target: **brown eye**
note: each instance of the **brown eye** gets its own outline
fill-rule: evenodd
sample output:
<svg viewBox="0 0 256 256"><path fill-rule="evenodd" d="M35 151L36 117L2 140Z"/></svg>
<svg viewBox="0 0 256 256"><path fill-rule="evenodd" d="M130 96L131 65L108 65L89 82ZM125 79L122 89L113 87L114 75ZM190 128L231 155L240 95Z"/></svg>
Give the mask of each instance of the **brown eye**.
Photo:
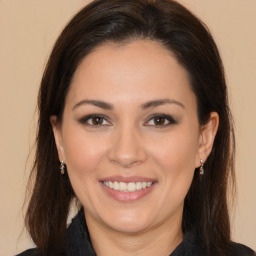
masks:
<svg viewBox="0 0 256 256"><path fill-rule="evenodd" d="M110 126L111 124L105 116L97 114L91 114L93 115L89 115L79 120L79 122L85 125L92 126L92 127L95 126Z"/></svg>
<svg viewBox="0 0 256 256"><path fill-rule="evenodd" d="M103 118L99 116L95 116L97 117L92 117L91 120L92 125L102 125L103 123Z"/></svg>
<svg viewBox="0 0 256 256"><path fill-rule="evenodd" d="M158 117L154 117L153 120L155 125L164 125L166 121L166 118L165 117L157 116Z"/></svg>
<svg viewBox="0 0 256 256"><path fill-rule="evenodd" d="M143 125L147 126L160 127L166 127L173 124L176 124L176 122L173 118L173 117L168 115L162 114L158 114L153 116Z"/></svg>

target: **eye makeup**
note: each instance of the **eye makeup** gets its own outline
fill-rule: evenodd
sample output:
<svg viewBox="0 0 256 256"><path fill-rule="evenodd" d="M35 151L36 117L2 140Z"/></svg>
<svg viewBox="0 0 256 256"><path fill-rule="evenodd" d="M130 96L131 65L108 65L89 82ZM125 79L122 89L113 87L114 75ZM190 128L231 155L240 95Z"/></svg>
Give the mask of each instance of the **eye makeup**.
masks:
<svg viewBox="0 0 256 256"><path fill-rule="evenodd" d="M172 125L177 124L177 122L171 115L163 114L153 114L144 125L147 126L155 126L157 128L163 128Z"/></svg>
<svg viewBox="0 0 256 256"><path fill-rule="evenodd" d="M111 123L105 115L99 114L89 114L91 115L87 115L80 119L79 118L79 123L84 124L82 125L93 126L97 126L95 127L104 126L109 126L113 125Z"/></svg>
<svg viewBox="0 0 256 256"><path fill-rule="evenodd" d="M151 115L143 125L146 126L150 127L150 126L158 128L163 128L172 125L177 124L177 121L170 115L159 113L160 114L155 114ZM84 125L93 127L110 126L113 124L110 122L108 117L102 114L89 114L78 120L78 122Z"/></svg>

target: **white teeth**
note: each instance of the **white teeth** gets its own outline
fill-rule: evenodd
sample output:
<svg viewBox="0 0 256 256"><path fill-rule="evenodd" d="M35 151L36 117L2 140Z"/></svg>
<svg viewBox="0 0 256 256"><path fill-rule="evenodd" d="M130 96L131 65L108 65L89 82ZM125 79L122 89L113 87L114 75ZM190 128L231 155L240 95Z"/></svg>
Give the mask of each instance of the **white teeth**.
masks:
<svg viewBox="0 0 256 256"><path fill-rule="evenodd" d="M143 186L141 182L137 182L136 185L136 190L141 190Z"/></svg>
<svg viewBox="0 0 256 256"><path fill-rule="evenodd" d="M136 184L133 182L129 183L128 184L128 191L131 192L136 191Z"/></svg>
<svg viewBox="0 0 256 256"><path fill-rule="evenodd" d="M149 187L154 183L152 182L132 182L128 183L115 181L114 182L108 181L104 181L103 184L108 187L115 190L125 192L132 192L147 188L148 187Z"/></svg>
<svg viewBox="0 0 256 256"><path fill-rule="evenodd" d="M119 187L120 191L126 191L127 189L127 184L123 182L120 182L120 186Z"/></svg>
<svg viewBox="0 0 256 256"><path fill-rule="evenodd" d="M119 186L120 187L118 182L116 181L114 181L113 186L114 191L115 190L119 190Z"/></svg>

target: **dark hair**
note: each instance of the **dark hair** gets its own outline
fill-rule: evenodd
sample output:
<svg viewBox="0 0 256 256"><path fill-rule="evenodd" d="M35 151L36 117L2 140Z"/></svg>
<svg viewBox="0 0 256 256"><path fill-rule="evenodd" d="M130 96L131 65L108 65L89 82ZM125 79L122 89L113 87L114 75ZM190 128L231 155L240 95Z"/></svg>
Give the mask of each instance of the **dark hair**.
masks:
<svg viewBox="0 0 256 256"><path fill-rule="evenodd" d="M209 114L214 111L218 113L220 121L212 151L205 165L205 174L201 182L196 169L191 187L185 199L182 227L184 233L196 228L202 244L210 254L220 255L224 254L230 243L230 228L227 197L229 180L234 181L233 157L234 153L234 139L231 116L228 105L227 91L222 62L218 50L210 33L205 25L185 8L177 2L170 0L97 0L84 7L66 26L56 42L43 75L38 100L39 116L37 136L37 148L31 180L35 179L33 192L26 215L26 223L32 238L38 248L44 252L56 252L64 246L66 225L71 199L75 196L67 175L63 178L58 171L59 167L59 161L49 116L55 115L61 121L66 96L75 71L85 56L98 46L107 42L124 43L138 39L152 40L159 42L173 53L178 61L188 71L191 87L197 99L198 117L201 125L205 124L209 118Z"/></svg>

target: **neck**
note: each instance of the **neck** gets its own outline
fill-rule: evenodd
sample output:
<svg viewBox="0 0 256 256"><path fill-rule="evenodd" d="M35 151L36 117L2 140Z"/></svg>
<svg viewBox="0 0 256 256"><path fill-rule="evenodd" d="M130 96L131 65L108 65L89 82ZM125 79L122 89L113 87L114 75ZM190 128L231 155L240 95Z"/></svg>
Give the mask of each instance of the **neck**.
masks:
<svg viewBox="0 0 256 256"><path fill-rule="evenodd" d="M170 255L183 239L183 235L181 227L181 220L173 222L173 221L164 222L163 224L156 227L152 227L144 231L136 233L122 233L109 228L105 226L100 224L92 218L90 216L86 216L88 228L93 246L97 256L121 256L138 255L142 256L146 255L148 256L163 255L167 256Z"/></svg>

